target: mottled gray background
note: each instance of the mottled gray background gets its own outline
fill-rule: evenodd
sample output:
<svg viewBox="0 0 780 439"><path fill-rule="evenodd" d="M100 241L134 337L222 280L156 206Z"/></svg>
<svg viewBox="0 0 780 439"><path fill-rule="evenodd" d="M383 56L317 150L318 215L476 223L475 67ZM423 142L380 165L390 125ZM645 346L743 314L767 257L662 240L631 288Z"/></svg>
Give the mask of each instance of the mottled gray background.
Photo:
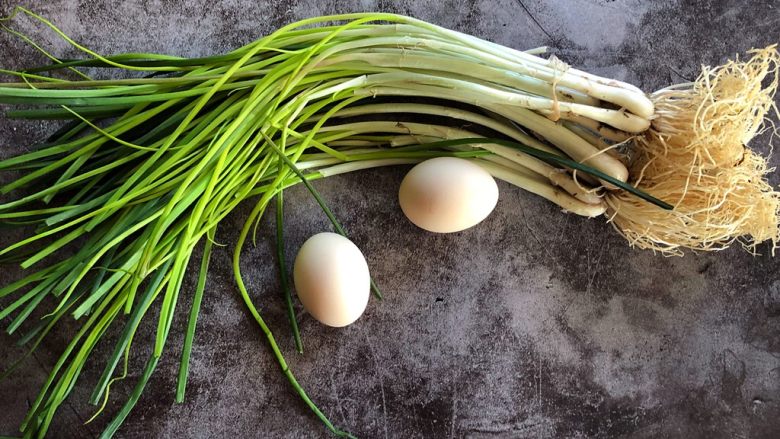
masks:
<svg viewBox="0 0 780 439"><path fill-rule="evenodd" d="M478 228L445 236L422 233L406 221L394 200L404 169L381 169L316 182L319 189L368 258L373 275L385 292L385 302L372 301L361 321L345 329L329 329L300 314L306 355L294 354L273 262L272 222L265 221L258 247L245 250L244 269L253 297L275 332L292 368L317 404L338 424L364 437L779 437L780 422L780 262L766 255L754 257L737 248L719 253L670 258L632 249L601 219L588 220L564 214L545 201L502 183L498 208ZM520 49L548 44L557 55L578 67L633 82L647 90L694 78L701 64L717 64L736 53L779 41L780 5L775 1L509 1L324 1L310 0L76 1L21 1L54 21L69 35L102 53L149 51L195 56L224 52L298 18L328 13L367 10L402 12ZM263 338L239 300L229 267L230 248L216 249L197 334L186 404L174 404L174 389L184 317L176 321L168 352L119 437L319 437L327 434L285 382ZM114 386L108 413L89 425L81 425L95 409L85 403L112 343L100 345L67 403L55 419L51 437L91 437L97 435L137 379L154 333L149 324L138 337L129 379ZM12 434L76 325L70 322L52 336L18 374L0 384L0 434ZM328 222L302 187L288 193L288 259L310 234L329 229ZM0 119L0 156L5 157L54 131L53 125ZM0 65L13 68L42 62L41 57L9 35L0 35ZM62 41L22 21L19 26L58 55L75 55ZM219 242L233 243L248 208L238 210L221 229ZM22 353L10 335L0 334L0 368ZM11 267L1 274L3 285L20 274ZM190 277L181 306L188 306L194 278ZM9 12L15 1L0 0L0 11ZM767 136L754 145L766 151Z"/></svg>

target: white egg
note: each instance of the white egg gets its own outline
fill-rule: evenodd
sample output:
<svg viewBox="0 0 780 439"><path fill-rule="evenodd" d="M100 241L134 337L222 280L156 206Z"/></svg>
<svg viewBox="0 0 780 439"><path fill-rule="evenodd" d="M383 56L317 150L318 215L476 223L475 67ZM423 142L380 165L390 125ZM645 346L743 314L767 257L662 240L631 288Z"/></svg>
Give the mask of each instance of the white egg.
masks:
<svg viewBox="0 0 780 439"><path fill-rule="evenodd" d="M294 263L294 283L297 294L303 306L315 319L328 326L337 327L347 326L357 320L364 312L368 303L370 287L370 277L367 262L358 247L348 239L338 234L326 232L311 236L299 250Z"/></svg>
<svg viewBox="0 0 780 439"><path fill-rule="evenodd" d="M484 169L468 160L451 157L440 157L424 161L412 168L402 181L399 192L399 202L402 210L409 220L419 227L432 232L445 233L461 231L476 225L487 217L495 207L498 199L498 187L493 177Z"/></svg>

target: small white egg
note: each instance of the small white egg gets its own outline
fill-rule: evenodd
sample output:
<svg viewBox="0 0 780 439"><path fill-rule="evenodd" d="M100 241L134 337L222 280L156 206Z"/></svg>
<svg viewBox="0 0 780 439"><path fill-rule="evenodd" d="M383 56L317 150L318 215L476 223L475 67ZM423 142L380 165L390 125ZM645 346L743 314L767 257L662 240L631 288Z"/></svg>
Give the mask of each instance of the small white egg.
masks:
<svg viewBox="0 0 780 439"><path fill-rule="evenodd" d="M367 263L360 249L348 239L336 233L323 232L310 237L299 250L294 263L294 282L298 297L304 307L315 319L328 326L337 327L347 326L357 320L364 312L368 303L370 287L370 276Z"/></svg>
<svg viewBox="0 0 780 439"><path fill-rule="evenodd" d="M439 157L422 162L411 169L402 181L399 192L399 202L402 210L409 220L419 227L432 232L445 233L461 231L476 225L487 217L495 207L498 199L498 187L493 177L484 169L468 160L451 157Z"/></svg>

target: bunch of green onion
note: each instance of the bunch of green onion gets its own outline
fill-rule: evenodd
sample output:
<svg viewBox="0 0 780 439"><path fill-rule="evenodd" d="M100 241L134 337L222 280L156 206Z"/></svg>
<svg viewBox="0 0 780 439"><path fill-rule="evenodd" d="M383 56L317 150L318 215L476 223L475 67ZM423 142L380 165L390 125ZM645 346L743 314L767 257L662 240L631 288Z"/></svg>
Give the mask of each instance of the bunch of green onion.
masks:
<svg viewBox="0 0 780 439"><path fill-rule="evenodd" d="M133 408L164 351L186 273L197 245L205 245L197 287L189 312L176 398L184 400L189 360L213 242L219 223L247 199L255 204L234 247L233 267L238 290L294 389L332 432L347 436L327 419L297 383L272 335L252 301L241 277L240 252L268 205L275 199L281 219L283 189L304 181L341 234L345 233L309 182L322 178L371 167L417 163L430 157L451 156L472 159L496 177L552 201L569 212L592 217L605 213L602 191L621 188L668 209L665 204L625 184L628 171L612 148L647 128L654 108L643 92L630 85L580 72L557 60L536 56L544 50L521 52L408 17L375 13L319 17L297 22L225 55L191 59L147 53L102 56L71 40L46 19L20 8L16 10L45 24L86 55L84 59L62 61L47 53L53 64L21 71L2 71L20 79L0 85L0 103L24 106L7 112L7 117L68 120L63 129L32 151L0 162L0 170L23 170L22 176L2 187L3 194L22 189L25 193L0 205L0 222L34 227L32 234L0 251L4 262L19 262L29 275L0 289L0 298L14 298L0 310L0 319L13 316L7 331L15 333L34 311L46 307L46 315L19 339L32 351L66 314L83 322L49 375L20 430L27 436L44 437L55 414L78 381L87 358L112 324L125 326L93 392L91 403L104 405L112 380L126 375L135 332L152 307L159 307L155 347L130 397L102 435L112 437ZM79 70L83 66L144 74L120 79L93 80ZM69 243L82 236L86 240L75 253L63 258ZM298 341L290 293L286 294L290 317ZM80 76L75 80L56 78L51 71Z"/></svg>

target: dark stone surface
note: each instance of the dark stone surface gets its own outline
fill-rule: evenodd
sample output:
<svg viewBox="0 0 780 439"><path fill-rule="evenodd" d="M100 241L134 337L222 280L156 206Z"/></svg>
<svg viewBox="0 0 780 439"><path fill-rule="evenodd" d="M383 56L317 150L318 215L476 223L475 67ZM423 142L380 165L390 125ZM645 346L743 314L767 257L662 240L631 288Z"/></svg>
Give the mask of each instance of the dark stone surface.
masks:
<svg viewBox="0 0 780 439"><path fill-rule="evenodd" d="M780 262L766 255L754 257L737 248L719 253L670 258L630 249L606 222L566 215L545 201L502 183L497 210L477 228L445 236L424 233L406 221L394 200L404 169L382 169L333 178L316 184L366 255L373 275L387 296L385 302L372 301L361 321L345 329L329 329L300 313L305 355L295 355L274 268L271 211L262 225L257 247L245 250L244 269L249 288L303 386L333 421L363 437L736 437L767 438L780 436ZM630 81L648 90L693 78L701 64L717 64L736 53L779 40L780 6L774 1L508 1L323 1L305 0L81 1L20 1L53 20L70 36L99 52L150 51L192 56L224 52L300 17L358 10L384 10L408 14L518 48L547 45L564 60L590 71ZM229 247L216 249L195 343L187 399L181 406L174 403L175 378L185 318L176 319L167 354L118 437L319 437L327 434L285 382L262 336L241 303L232 281ZM0 434L13 434L53 364L78 325L70 320L51 335L16 375L0 383ZM101 431L110 415L83 426L95 409L86 401L117 335L115 330L98 346L73 393L54 420L51 437L93 437ZM330 227L303 187L288 191L287 250L289 261L306 237ZM0 120L0 157L17 153L54 130L54 124ZM128 379L113 386L106 413L114 413L135 383L154 336L153 314L136 338ZM0 38L0 64L7 69L36 64L42 57L5 33ZM74 53L52 35L22 20L21 28L63 58ZM227 220L217 239L231 244L249 207L243 207ZM23 351L14 345L15 338L1 333L0 366L6 366ZM188 278L181 307L189 306L195 273ZM1 273L2 286L20 274L14 267ZM15 1L0 0L0 12L8 13ZM766 135L754 144L766 151ZM14 238L3 230L2 244Z"/></svg>

